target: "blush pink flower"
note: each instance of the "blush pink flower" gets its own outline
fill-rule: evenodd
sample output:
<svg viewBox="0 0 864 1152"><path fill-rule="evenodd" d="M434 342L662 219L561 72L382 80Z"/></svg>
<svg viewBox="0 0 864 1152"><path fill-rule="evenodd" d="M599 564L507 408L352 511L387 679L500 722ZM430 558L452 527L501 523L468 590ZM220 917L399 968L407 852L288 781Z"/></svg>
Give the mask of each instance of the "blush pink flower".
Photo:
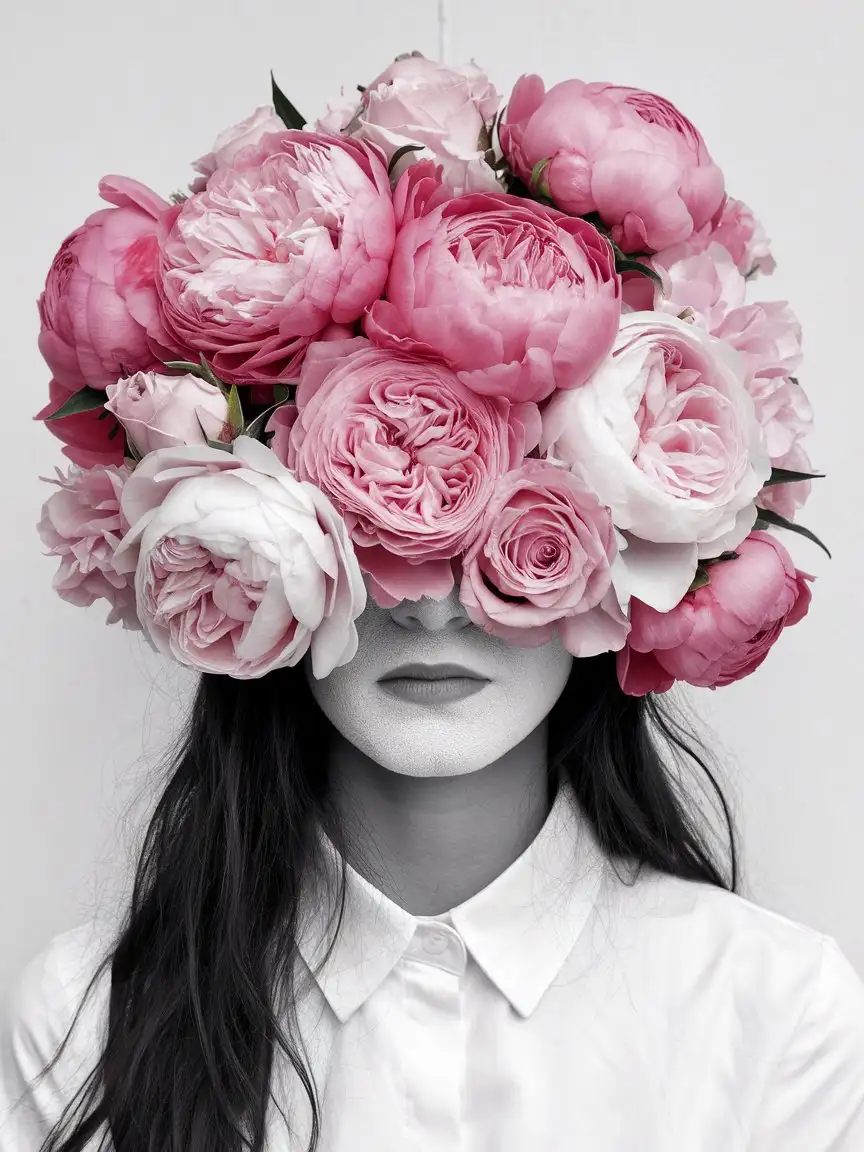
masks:
<svg viewBox="0 0 864 1152"><path fill-rule="evenodd" d="M320 679L355 655L358 643L355 621L366 605L366 590L344 524L324 494L312 485L297 480L261 443L242 435L233 442L231 453L205 446L158 449L144 457L123 491L122 510L131 526L114 559L118 568L134 572L138 616L156 647L185 665L242 679L259 678L274 669L297 664L309 651L314 675Z"/></svg>
<svg viewBox="0 0 864 1152"><path fill-rule="evenodd" d="M769 275L776 270L776 262L770 252L770 242L762 226L747 205L739 200L727 198L722 207L708 223L700 230L705 237L724 245L731 255L741 273L747 277L758 273Z"/></svg>
<svg viewBox="0 0 864 1152"><path fill-rule="evenodd" d="M161 448L176 447L185 444L206 444L208 440L219 440L223 438L228 416L228 402L222 391L214 385L192 374L170 376L140 372L131 377L122 379L106 389L107 402L105 406L122 424L131 442L140 456Z"/></svg>
<svg viewBox="0 0 864 1152"><path fill-rule="evenodd" d="M86 385L100 389L125 374L158 366L166 350L159 342L160 329L154 281L158 253L157 220L171 205L145 186L125 177L107 176L99 183L100 196L114 206L92 213L83 225L66 238L53 261L38 303L41 326L38 346L57 382L67 393L76 392Z"/></svg>
<svg viewBox="0 0 864 1152"><path fill-rule="evenodd" d="M396 194L401 221L384 299L373 303L365 321L365 333L377 343L443 360L466 386L485 395L501 395L513 401L541 401L557 389L573 389L582 384L607 354L615 338L621 309L621 286L611 245L593 226L526 199L508 195L479 193L448 199L414 194L419 185L427 185L422 167L416 164L401 181Z"/></svg>
<svg viewBox="0 0 864 1152"><path fill-rule="evenodd" d="M314 344L307 353L296 395L297 415L292 415L286 464L301 478L319 486L342 513L356 548L360 566L372 578L372 594L381 606L392 606L401 599L444 598L454 586L451 559L461 553L472 539L499 477L518 464L537 442L541 425L535 404L512 404L502 397L482 396L464 386L446 366L376 347L363 338Z"/></svg>
<svg viewBox="0 0 864 1152"><path fill-rule="evenodd" d="M193 161L192 167L201 175L190 185L190 190L195 193L205 190L209 178L217 169L230 166L243 148L258 144L266 134L284 132L285 126L271 105L257 107L247 118L221 132L217 137L210 151Z"/></svg>
<svg viewBox="0 0 864 1152"><path fill-rule="evenodd" d="M371 141L381 148L388 161L399 148L411 144L423 146L421 151L409 153L398 162L393 174L398 178L409 165L419 160L430 159L442 167L442 179L454 194L470 191L495 190L500 187L494 171L484 156L491 143L489 128L500 105L500 96L484 71L473 63L455 66L427 59L418 51L398 58L364 89L358 110L346 130L353 136Z"/></svg>
<svg viewBox="0 0 864 1152"><path fill-rule="evenodd" d="M297 130L267 134L256 144L239 151L230 166L217 169L202 192L177 205L165 219L161 235L162 255L157 281L162 317L178 353L196 360L202 351L221 380L236 384L273 383L297 374L308 344L332 322L349 325L358 319L383 288L393 247L395 226L389 180L384 163L373 147L357 141Z"/></svg>
<svg viewBox="0 0 864 1152"><path fill-rule="evenodd" d="M654 254L646 263L660 276L660 286L641 274L628 274L623 287L624 302L634 310L653 310L677 317L683 313L710 332L714 332L732 310L745 304L746 282L726 248L710 239L695 235L688 240L674 245Z"/></svg>
<svg viewBox="0 0 864 1152"><path fill-rule="evenodd" d="M724 179L695 126L664 98L638 89L572 79L546 89L537 75L523 75L516 83L499 129L502 147L513 171L526 184L548 195L560 209L577 216L597 212L611 231L612 238L625 252L656 251L685 240L711 220L725 202Z"/></svg>
<svg viewBox="0 0 864 1152"><path fill-rule="evenodd" d="M44 504L38 530L49 554L61 560L52 585L63 600L78 606L89 606L98 599L105 599L112 606L106 623L122 622L125 628L138 631L141 627L136 614L133 582L129 574L118 572L114 566L115 551L128 527L120 506L121 496L129 475L127 467L101 466L88 469L71 468L65 476L57 469L57 479L48 481L59 488Z"/></svg>
<svg viewBox="0 0 864 1152"><path fill-rule="evenodd" d="M804 480L774 484L763 488L757 499L757 506L773 511L789 520L794 520L797 513L806 503L812 491L812 481ZM796 472L813 473L814 470L808 454L799 441L793 445L789 452L772 460L772 466Z"/></svg>
<svg viewBox="0 0 864 1152"><path fill-rule="evenodd" d="M530 646L546 643L559 631L566 648L579 657L619 649L626 638L627 623L611 593L611 567L618 550L610 513L581 479L562 467L531 458L498 479L474 541L462 558L460 599L473 623L509 642Z"/></svg>
<svg viewBox="0 0 864 1152"><path fill-rule="evenodd" d="M699 558L709 558L738 545L756 521L755 498L770 474L770 465L739 355L699 327L656 312L637 312L624 316L612 354L583 388L555 394L543 411L542 451L578 470L611 510L615 526L627 534L628 546L622 555L626 581L617 588L625 597L632 594L662 612L677 604L691 583Z"/></svg>
<svg viewBox="0 0 864 1152"><path fill-rule="evenodd" d="M631 629L626 646L618 656L618 677L624 693L633 695L667 691L677 679L697 686L716 688L744 678L761 664L785 627L798 623L807 612L812 596L808 585L815 577L796 570L789 554L774 537L763 531L754 531L737 548L738 558L710 565L708 584L687 594L673 610L662 614L635 599L630 604Z"/></svg>

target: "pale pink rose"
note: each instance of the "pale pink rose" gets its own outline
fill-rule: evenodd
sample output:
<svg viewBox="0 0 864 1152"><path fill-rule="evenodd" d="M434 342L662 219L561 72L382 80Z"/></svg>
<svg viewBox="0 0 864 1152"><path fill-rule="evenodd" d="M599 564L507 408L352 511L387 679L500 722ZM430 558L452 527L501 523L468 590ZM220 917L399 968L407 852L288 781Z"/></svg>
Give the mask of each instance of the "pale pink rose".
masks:
<svg viewBox="0 0 864 1152"><path fill-rule="evenodd" d="M538 164L535 189L549 196L564 211L580 216L596 212L611 230L611 237L625 252L656 251L685 240L712 219L724 201L724 180L696 127L663 97L637 89L574 79L559 83L546 92L543 82L537 75L523 75L516 83L499 129L502 147L513 171L529 187Z"/></svg>
<svg viewBox="0 0 864 1152"><path fill-rule="evenodd" d="M663 313L691 319L713 333L730 311L745 304L746 282L725 247L695 234L689 240L670 246L655 254L646 263L661 277L661 286L639 273L629 273L623 285L624 301L634 310L655 310Z"/></svg>
<svg viewBox="0 0 864 1152"><path fill-rule="evenodd" d="M504 397L482 396L464 386L446 366L376 347L361 337L350 341L313 344L306 357L296 395L297 414L290 429L287 466L325 491L345 518L362 569L372 578L371 592L380 606L391 607L401 599L444 598L455 583L450 559L462 552L473 537L499 476L520 463L537 442L541 425L535 404L510 404Z"/></svg>
<svg viewBox="0 0 864 1152"><path fill-rule="evenodd" d="M340 134L348 128L360 110L360 95L356 89L346 94L342 87L339 97L328 103L323 114L310 124L306 126L307 130L322 133Z"/></svg>
<svg viewBox="0 0 864 1152"><path fill-rule="evenodd" d="M796 570L789 554L773 536L756 530L737 546L738 558L710 565L708 584L689 593L671 611L662 614L635 599L630 606L631 629L626 646L618 656L618 675L623 691L631 696L668 690L677 679L700 687L721 687L749 675L761 664L784 628L800 621L807 612L812 597L808 584L814 577Z"/></svg>
<svg viewBox="0 0 864 1152"><path fill-rule="evenodd" d="M114 465L118 466L123 463L125 446L121 428L112 414L104 418L104 408L97 408L55 420L45 420L56 411L69 399L70 392L53 379L49 383L49 401L33 418L45 422L45 427L64 444L62 454L78 466L85 468Z"/></svg>
<svg viewBox="0 0 864 1152"><path fill-rule="evenodd" d="M87 385L101 389L124 374L159 366L166 351L159 342L160 330L154 280L158 255L157 220L171 205L144 185L122 176L105 176L99 184L100 196L114 206L91 213L83 225L66 238L52 263L38 304L41 326L38 346L57 382L69 394Z"/></svg>
<svg viewBox="0 0 864 1152"><path fill-rule="evenodd" d="M709 223L703 226L702 231L705 236L724 245L732 256L742 274L748 277L758 272L769 276L776 268L776 262L770 252L770 242L762 226L745 203L728 197L722 208Z"/></svg>
<svg viewBox="0 0 864 1152"><path fill-rule="evenodd" d="M106 408L119 420L136 450L142 456L157 449L190 444L204 444L209 440L231 439L225 435L228 414L228 400L218 387L192 374L172 376L141 372L106 387Z"/></svg>
<svg viewBox="0 0 864 1152"><path fill-rule="evenodd" d="M361 97L360 107L348 130L351 135L371 141L382 149L388 161L399 148L409 144L422 145L422 150L408 154L398 161L393 174L397 178L416 160L431 159L442 166L444 181L455 195L465 191L496 190L499 186L494 170L485 159L485 152L491 146L488 130L500 104L500 96L484 72L473 62L460 67L429 60L417 52L399 58L367 86Z"/></svg>
<svg viewBox="0 0 864 1152"><path fill-rule="evenodd" d="M435 198L409 203L398 233L384 300L374 301L365 320L365 333L378 344L443 359L465 385L479 393L504 396L513 401L540 401L557 389L573 389L582 384L608 353L616 334L620 313L620 281L610 243L591 225L529 200L504 194L475 193L440 202ZM413 169L402 180L416 181Z"/></svg>
<svg viewBox="0 0 864 1152"><path fill-rule="evenodd" d="M462 558L460 599L473 623L516 645L535 646L549 641L560 632L564 646L576 656L594 655L622 647L628 630L621 612L617 621L604 610L603 601L611 590L611 567L618 550L610 513L581 479L563 467L530 458L497 480L475 539Z"/></svg>
<svg viewBox="0 0 864 1152"><path fill-rule="evenodd" d="M789 520L794 520L796 514L805 504L811 493L813 481L805 480L774 484L763 488L757 499L757 505L775 512ZM800 442L796 442L786 454L772 460L772 466L796 472L813 473L814 469L806 451Z"/></svg>
<svg viewBox="0 0 864 1152"><path fill-rule="evenodd" d="M714 330L714 334L728 343L742 355L747 367L747 387L754 401L770 458L774 461L787 454L797 442L809 433L813 420L812 408L803 387L792 378L802 363L801 324L784 300L747 305L733 310Z"/></svg>
<svg viewBox="0 0 864 1152"><path fill-rule="evenodd" d="M366 605L366 590L344 524L326 496L312 485L299 481L259 442L243 435L234 441L231 453L203 445L160 449L145 456L123 490L123 511L132 526L115 557L117 566L134 571L138 616L156 647L184 665L241 679L259 678L275 668L295 665L310 651L313 673L319 679L354 657L358 643L355 621Z"/></svg>
<svg viewBox="0 0 864 1152"><path fill-rule="evenodd" d="M249 116L237 124L222 131L217 137L210 151L192 162L192 167L202 175L189 186L193 193L203 191L209 179L217 169L227 167L233 164L239 152L245 147L258 144L263 137L270 133L281 133L286 127L271 104L259 107Z"/></svg>
<svg viewBox="0 0 864 1152"><path fill-rule="evenodd" d="M297 374L307 347L332 322L345 325L356 321L384 287L393 246L395 225L389 181L384 164L368 144L299 130L266 135L258 144L240 151L230 167L218 169L210 178L206 190L176 206L165 219L162 235L162 256L157 283L164 322L174 337L176 352L196 361L203 351L218 377L228 383L249 384L286 380Z"/></svg>
<svg viewBox="0 0 864 1152"><path fill-rule="evenodd" d="M628 534L628 546L622 555L626 578L617 589L665 612L680 600L693 578L698 558L713 556L738 544L752 528L756 516L754 500L771 471L751 397L745 385L743 364L735 352L696 325L651 311L624 315L612 354L582 388L555 394L543 411L542 451L580 471L612 513L615 526Z"/></svg>
<svg viewBox="0 0 864 1152"><path fill-rule="evenodd" d="M120 507L121 494L130 474L126 467L102 466L90 469L70 468L65 476L57 469L57 479L48 481L59 488L44 504L38 529L43 542L49 550L47 554L61 559L52 585L62 599L78 606L88 606L98 599L107 600L111 607L106 623L122 622L125 628L136 631L141 627L136 614L133 580L128 574L119 572L114 567L115 552L128 526Z"/></svg>

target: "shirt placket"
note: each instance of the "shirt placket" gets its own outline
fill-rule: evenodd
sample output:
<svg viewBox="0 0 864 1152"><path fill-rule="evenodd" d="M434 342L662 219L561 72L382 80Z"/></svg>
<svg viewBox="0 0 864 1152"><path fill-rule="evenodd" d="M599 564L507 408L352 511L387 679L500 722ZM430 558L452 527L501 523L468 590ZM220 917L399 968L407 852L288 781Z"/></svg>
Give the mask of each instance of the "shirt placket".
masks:
<svg viewBox="0 0 864 1152"><path fill-rule="evenodd" d="M400 964L406 995L407 1033L402 1051L406 1097L406 1124L417 1152L465 1152L463 1141L463 1099L465 1080L465 1023L461 1002L461 984L467 960L466 949L458 933L447 925L419 923Z"/></svg>

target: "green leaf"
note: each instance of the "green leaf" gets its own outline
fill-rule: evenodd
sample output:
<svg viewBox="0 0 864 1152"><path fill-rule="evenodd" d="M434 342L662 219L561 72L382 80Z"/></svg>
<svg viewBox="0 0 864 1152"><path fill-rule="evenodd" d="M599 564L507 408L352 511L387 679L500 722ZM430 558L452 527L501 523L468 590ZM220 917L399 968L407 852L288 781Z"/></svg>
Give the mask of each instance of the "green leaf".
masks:
<svg viewBox="0 0 864 1152"><path fill-rule="evenodd" d="M228 394L228 412L227 421L233 432L238 435L242 432L244 425L244 418L239 393L236 384L232 384Z"/></svg>
<svg viewBox="0 0 864 1152"><path fill-rule="evenodd" d="M787 519L775 511L757 506L758 519L757 526L760 521L764 524L788 529L809 539L816 544L831 558L831 554L829 550L813 532L794 522Z"/></svg>
<svg viewBox="0 0 864 1152"><path fill-rule="evenodd" d="M550 157L537 162L533 167L529 184L529 190L532 195L538 192L543 196L549 196L548 184L541 188L540 183L543 173L551 162Z"/></svg>
<svg viewBox="0 0 864 1152"><path fill-rule="evenodd" d="M795 385L799 385L799 381L797 377L795 377L789 376L788 378L790 382L794 384Z"/></svg>
<svg viewBox="0 0 864 1152"><path fill-rule="evenodd" d="M51 421L100 408L104 405L106 398L105 392L87 386L74 393L52 414L46 417L46 421Z"/></svg>
<svg viewBox="0 0 864 1152"><path fill-rule="evenodd" d="M206 380L225 394L229 391L226 384L217 377L205 358L203 352L200 355L200 366L199 373Z"/></svg>
<svg viewBox="0 0 864 1152"><path fill-rule="evenodd" d="M697 567L695 575L687 592L695 591L709 584L710 578L708 570L700 563Z"/></svg>
<svg viewBox="0 0 864 1152"><path fill-rule="evenodd" d="M708 558L700 560L699 565L707 567L722 562L726 562L739 558L739 553L733 550L725 551L716 557Z"/></svg>
<svg viewBox="0 0 864 1152"><path fill-rule="evenodd" d="M782 468L772 467L770 477L765 483L766 486L784 483L789 483L820 478L824 478L824 474L815 474L784 469Z"/></svg>
<svg viewBox="0 0 864 1152"><path fill-rule="evenodd" d="M635 271L640 273L655 282L658 286L662 286L662 281L659 275L652 269L639 261L623 255L616 258L616 270L620 273L627 271Z"/></svg>
<svg viewBox="0 0 864 1152"><path fill-rule="evenodd" d="M179 360L181 361L169 361L163 362L164 366L181 370L199 375L201 375L201 369L199 364L193 362Z"/></svg>
<svg viewBox="0 0 864 1152"><path fill-rule="evenodd" d="M286 401L281 401L271 406L254 418L244 429L244 435L257 439L262 439L265 427L271 415L278 409L285 405Z"/></svg>
<svg viewBox="0 0 864 1152"><path fill-rule="evenodd" d="M292 393L289 385L282 383L274 383L273 388L274 402L278 404L288 399Z"/></svg>
<svg viewBox="0 0 864 1152"><path fill-rule="evenodd" d="M388 166L388 176L391 176L398 162L406 155L414 151L422 151L425 146L418 144L408 144L400 147L393 153Z"/></svg>
<svg viewBox="0 0 864 1152"><path fill-rule="evenodd" d="M212 448L218 449L229 453L233 452L232 442L225 442L209 440L206 443Z"/></svg>
<svg viewBox="0 0 864 1152"><path fill-rule="evenodd" d="M304 130L306 122L304 118L280 89L271 70L272 101L276 112L288 129Z"/></svg>

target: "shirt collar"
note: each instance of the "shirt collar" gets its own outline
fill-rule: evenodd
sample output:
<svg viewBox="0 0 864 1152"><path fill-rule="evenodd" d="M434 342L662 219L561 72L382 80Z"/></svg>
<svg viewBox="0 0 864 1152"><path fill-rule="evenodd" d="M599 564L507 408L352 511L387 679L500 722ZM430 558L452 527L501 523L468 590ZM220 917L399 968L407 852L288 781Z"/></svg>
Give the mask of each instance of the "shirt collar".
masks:
<svg viewBox="0 0 864 1152"><path fill-rule="evenodd" d="M583 929L596 900L602 876L604 858L586 819L582 818L569 780L563 776L552 807L534 842L492 883L449 912L450 920L478 965L522 1017L529 1017L560 970ZM375 991L405 953L419 920L382 894L346 861L346 904L341 929L327 961L317 970L332 940L332 926L328 925L328 911L321 900L310 902L297 945L301 955L337 1017L343 1024ZM342 861L330 838L319 828L330 878L338 877Z"/></svg>

